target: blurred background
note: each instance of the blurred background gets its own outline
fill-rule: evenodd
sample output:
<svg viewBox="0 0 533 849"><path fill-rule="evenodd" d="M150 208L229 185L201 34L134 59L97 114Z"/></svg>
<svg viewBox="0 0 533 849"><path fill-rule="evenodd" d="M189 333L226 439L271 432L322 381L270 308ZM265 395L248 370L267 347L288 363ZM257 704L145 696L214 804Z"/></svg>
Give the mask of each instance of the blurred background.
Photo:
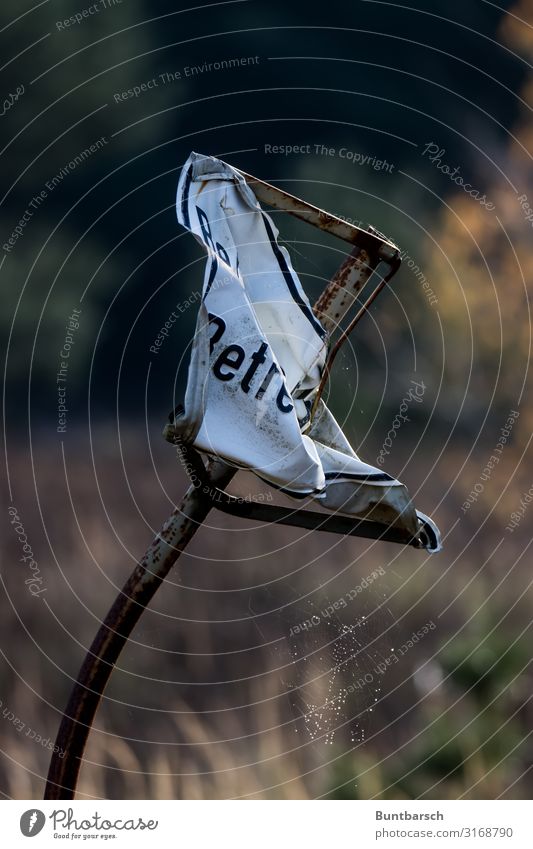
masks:
<svg viewBox="0 0 533 849"><path fill-rule="evenodd" d="M533 2L414 0L409 5L369 0L343 4L234 0L185 8L138 0L4 2L0 12L2 59L1 245L4 447L0 651L0 792L4 798L40 798L61 713L87 648L121 585L188 485L174 451L160 436L168 413L182 397L205 260L200 247L177 227L174 208L178 171L192 150L214 155L354 222L373 223L405 251L402 269L343 350L329 388L329 404L361 457L374 465L413 380L425 388L394 440L383 468L407 484L418 507L435 518L444 533L444 551L436 556L375 542L255 526L213 513L142 618L116 668L95 722L80 775L79 798L529 798L533 787L530 546L533 496L529 302L533 269L532 74ZM278 212L272 214L312 301L343 259L343 244ZM150 350L173 309L181 313L157 354ZM260 492L259 482L241 473L232 485L233 492Z"/></svg>

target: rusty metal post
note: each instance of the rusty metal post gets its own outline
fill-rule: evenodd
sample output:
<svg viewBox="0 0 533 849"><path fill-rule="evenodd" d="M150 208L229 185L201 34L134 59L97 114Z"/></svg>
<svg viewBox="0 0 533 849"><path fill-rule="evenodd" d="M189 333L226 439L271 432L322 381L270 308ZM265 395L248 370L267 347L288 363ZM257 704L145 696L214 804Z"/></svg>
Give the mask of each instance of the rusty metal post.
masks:
<svg viewBox="0 0 533 849"><path fill-rule="evenodd" d="M170 570L209 513L211 502L199 489L191 486L185 495L180 506L175 509L128 579L102 623L84 660L63 715L56 741L57 750L52 756L44 795L45 799L73 799L84 750L98 706L106 685L124 645L136 624ZM213 483L224 489L237 471L217 461L209 471ZM64 757L59 757L59 751L64 751Z"/></svg>

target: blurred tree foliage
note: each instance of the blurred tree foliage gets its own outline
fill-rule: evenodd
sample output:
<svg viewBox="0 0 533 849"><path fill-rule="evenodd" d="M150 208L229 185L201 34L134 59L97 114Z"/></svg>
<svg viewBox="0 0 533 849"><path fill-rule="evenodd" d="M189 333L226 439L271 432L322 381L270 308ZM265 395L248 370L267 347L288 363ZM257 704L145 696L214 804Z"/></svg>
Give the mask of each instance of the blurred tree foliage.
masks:
<svg viewBox="0 0 533 849"><path fill-rule="evenodd" d="M4 260L4 305L1 316L2 335L7 334L17 308L9 355L8 387L14 391L14 401L25 396L34 340L36 344L33 368L35 411L51 391L49 382L56 375L66 320L91 280L90 292L82 311L82 330L86 343L79 345L80 360L88 362L103 305L121 282L121 265L115 254L109 260L106 255L115 241L109 219L96 220L114 198L105 198L108 176L138 150L139 140L150 138L147 124L134 138L125 133L110 141L117 125L109 99L110 90L126 89L137 74L143 79L150 74L152 65L145 55L154 44L145 28L138 26L143 4L129 2L122 5L94 15L82 23L59 31L55 25L79 10L66 0L38 5L5 0L0 11L0 36L5 63L2 72L2 92L5 97L23 88L23 93L2 118L2 244L7 240L28 209L33 216ZM71 171L68 164L103 136L107 140L102 152L86 158ZM47 198L38 209L31 206L32 198L44 191ZM80 382L72 386L72 394L84 395ZM98 198L94 190L97 183L103 181L104 191ZM50 181L64 170L60 182L48 188Z"/></svg>
<svg viewBox="0 0 533 849"><path fill-rule="evenodd" d="M462 418L446 448L447 461L437 469L442 489L451 484L467 492L477 482L511 410L521 411L505 446L505 462L497 463L474 501L478 509L476 521L460 514L465 538L475 533L476 550L498 551L494 547L517 501L517 492L531 484L529 464L523 461L533 432L533 419L527 380L531 348L530 300L533 275L532 222L526 218L533 196L531 105L533 101L533 77L528 75L518 93L521 106L506 143L495 145L480 184L495 208L491 213L460 189L448 192L430 238L424 240L423 268L438 292L438 310L447 341L444 357L441 352L442 338L422 323L417 327L427 359L441 360L447 405ZM529 669L531 654L530 638L516 627L522 616L530 622L529 610L516 610L510 600L519 577L513 572L506 592L499 552L497 559L498 584L481 580L481 586L465 586L463 618L471 622L458 630L432 661L411 670L412 705L415 696L424 697L416 706L423 718L422 729L411 738L409 719L398 725L398 748L391 759L386 751L358 750L339 759L330 794L336 798L498 798L528 798L524 783L531 761L529 741L531 722ZM499 39L530 62L533 55L533 30L523 22L533 20L533 0L519 0L497 30ZM457 562L462 577L469 569L464 552ZM478 536L480 515L488 515ZM508 551L513 552L513 541L506 540Z"/></svg>
<svg viewBox="0 0 533 849"><path fill-rule="evenodd" d="M394 736L395 744L393 750L383 745L382 735L347 754L339 753L331 778L331 797L344 799L380 797L392 799L433 798L495 798L514 786L509 798L522 798L525 791L523 782L531 756L528 744L530 722L528 669L531 650L527 638L512 638L510 623L494 628L493 618L506 620L505 605L495 605L490 616L478 612L475 623L456 634L432 660L416 657L406 678L406 669L386 674L385 694L400 682L409 693L408 706L416 705L416 718L410 709L385 730ZM465 607L464 616L468 619L469 612Z"/></svg>
<svg viewBox="0 0 533 849"><path fill-rule="evenodd" d="M531 483L522 453L523 447L528 445L533 428L533 414L528 395L528 369L531 352L531 300L533 275L532 220L527 220L528 206L533 206L532 130L533 76L529 73L518 93L520 109L506 143L497 147L483 188L496 208L490 213L459 189L447 195L445 207L438 217L436 241L426 243L427 277L437 283L440 319L453 344L446 345L443 374L448 400L457 409L463 404L462 421L469 425L471 434L480 438L486 416L492 433L491 441L495 446L511 409L520 411L507 447L506 464L496 464L489 487L479 495L479 502L494 509L497 518L507 517L516 504L516 488ZM520 0L501 24L498 34L503 42L529 62L533 57L533 37L531 28L522 22L533 19L533 1ZM490 456L490 444L483 442L479 450L473 445L472 467L478 471ZM441 342L422 330L422 343L429 350ZM505 491L509 482L509 469L515 465L515 491ZM502 492L502 499L494 504L494 493Z"/></svg>

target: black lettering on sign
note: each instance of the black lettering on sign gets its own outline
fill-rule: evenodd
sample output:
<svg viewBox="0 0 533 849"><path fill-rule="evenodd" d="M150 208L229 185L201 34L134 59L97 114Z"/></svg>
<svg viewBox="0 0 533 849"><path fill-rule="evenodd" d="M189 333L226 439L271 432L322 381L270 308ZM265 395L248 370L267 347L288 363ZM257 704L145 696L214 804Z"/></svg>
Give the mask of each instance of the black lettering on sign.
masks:
<svg viewBox="0 0 533 849"><path fill-rule="evenodd" d="M224 381L232 380L235 375L235 371L239 369L243 362L245 357L245 351L240 345L230 345L221 353L213 366L213 373L219 380ZM224 366L235 370L222 372ZM233 353L234 357L231 356Z"/></svg>
<svg viewBox="0 0 533 849"><path fill-rule="evenodd" d="M215 346L220 340L224 333L226 329L226 324L222 318L211 313L208 313L209 324L214 324L216 328L215 332L210 339L210 354L212 354Z"/></svg>
<svg viewBox="0 0 533 849"><path fill-rule="evenodd" d="M219 355L212 366L214 376L219 380L225 382L232 381L248 356L250 362L240 382L240 387L245 394L249 393L251 384L260 368L267 360L268 342L261 342L258 349L247 355L243 347L237 344L227 346ZM291 397L286 388L284 376L277 364L271 362L267 374L262 377L262 381L255 395L256 399L261 401L276 374L281 378L281 386L277 392L275 402L280 412L289 414L294 408ZM220 317L209 314L209 319L217 328L210 341L211 353L226 329L226 324Z"/></svg>
<svg viewBox="0 0 533 849"><path fill-rule="evenodd" d="M209 220L205 212L198 206L196 206L200 226L205 240L213 252L217 254L227 265L231 266L230 259L226 250L219 242L215 242L212 234Z"/></svg>
<svg viewBox="0 0 533 849"><path fill-rule="evenodd" d="M290 398L290 396L286 389L285 383L283 379L281 388L278 394L276 399L276 403L278 408L281 412L286 413L290 412L294 409L294 405L290 403L288 404L283 404L283 398Z"/></svg>
<svg viewBox="0 0 533 849"><path fill-rule="evenodd" d="M214 241L212 236L210 224L207 216L205 212L198 206L196 206L199 221L204 238L204 239L214 252L216 252Z"/></svg>
<svg viewBox="0 0 533 849"><path fill-rule="evenodd" d="M257 392L255 396L256 400L261 400L268 388L275 374L279 373L276 365L272 364L267 374Z"/></svg>
<svg viewBox="0 0 533 849"><path fill-rule="evenodd" d="M241 386L244 392L248 393L250 389L250 384L260 365L264 363L266 358L264 353L267 351L268 347L267 343L263 342L257 351L253 352L251 356L252 363L246 372L241 382Z"/></svg>
<svg viewBox="0 0 533 849"><path fill-rule="evenodd" d="M267 374L257 392L255 396L256 400L261 400L268 388L275 374L280 374L279 368L276 364L272 364ZM294 405L290 403L286 404L283 403L284 397L289 399L291 397L287 391L283 377L282 378L282 385L276 398L276 403L279 410L284 413L289 413L294 409Z"/></svg>

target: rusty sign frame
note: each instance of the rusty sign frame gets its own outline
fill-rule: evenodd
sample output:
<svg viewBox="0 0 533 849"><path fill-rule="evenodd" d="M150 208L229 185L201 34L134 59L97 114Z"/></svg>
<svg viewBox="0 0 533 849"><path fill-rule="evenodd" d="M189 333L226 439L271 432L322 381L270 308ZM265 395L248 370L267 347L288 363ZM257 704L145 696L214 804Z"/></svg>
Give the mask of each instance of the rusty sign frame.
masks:
<svg viewBox="0 0 533 849"><path fill-rule="evenodd" d="M186 450L206 486L191 485L125 583L103 621L84 659L63 714L50 763L43 799L65 800L74 798L85 746L103 693L120 654L133 629L183 551L214 506L240 517L294 525L289 515L301 515L300 527L388 540L419 547L419 541L403 532L374 523L306 511L286 511L282 508L269 508L279 513L249 515L249 504L243 510L224 489L238 471L219 460L209 459L206 468L198 452L186 445ZM351 244L352 250L331 279L313 309L330 336L340 329L340 323L369 279L377 274L377 285L330 351L319 390L320 394L330 371L332 360L349 333L402 263L399 248L371 226L365 230L349 223L246 172L239 171L259 200L274 208L288 213ZM381 264L385 264L385 274L379 275L378 270ZM252 505L262 511L265 505Z"/></svg>

